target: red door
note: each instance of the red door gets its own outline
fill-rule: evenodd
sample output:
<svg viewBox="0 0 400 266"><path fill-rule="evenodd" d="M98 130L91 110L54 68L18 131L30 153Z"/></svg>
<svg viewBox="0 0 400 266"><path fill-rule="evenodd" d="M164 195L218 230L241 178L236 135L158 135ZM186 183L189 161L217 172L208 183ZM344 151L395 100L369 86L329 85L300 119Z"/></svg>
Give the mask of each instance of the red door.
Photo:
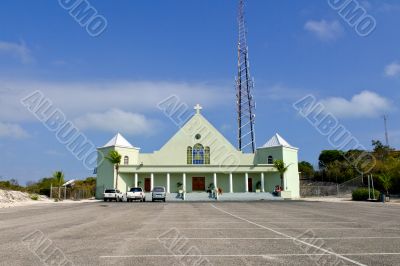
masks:
<svg viewBox="0 0 400 266"><path fill-rule="evenodd" d="M248 178L248 190L249 192L253 192L252 187L252 178Z"/></svg>
<svg viewBox="0 0 400 266"><path fill-rule="evenodd" d="M195 191L205 191L205 177L192 177L192 190Z"/></svg>
<svg viewBox="0 0 400 266"><path fill-rule="evenodd" d="M151 190L151 179L149 178L145 178L144 182L145 180L144 188L145 192L150 192Z"/></svg>

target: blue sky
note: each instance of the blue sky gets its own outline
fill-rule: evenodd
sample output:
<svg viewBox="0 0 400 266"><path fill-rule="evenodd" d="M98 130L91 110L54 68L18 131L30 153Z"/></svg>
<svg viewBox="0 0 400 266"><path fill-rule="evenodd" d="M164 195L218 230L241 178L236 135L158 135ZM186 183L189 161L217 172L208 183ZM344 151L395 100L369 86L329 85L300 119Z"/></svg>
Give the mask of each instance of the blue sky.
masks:
<svg viewBox="0 0 400 266"><path fill-rule="evenodd" d="M188 0L184 1L94 1L88 1L107 21L107 29L99 36L93 37L56 1L35 1L3 0L0 5L0 146L1 150L0 175L4 178L16 178L22 183L48 176L55 170L63 170L68 178L82 178L91 174L38 120L21 105L20 99L35 90L40 90L97 146L102 146L119 130L133 145L141 147L144 153L159 149L178 129L157 107L158 102L173 94L190 106L199 103L204 106L203 114L236 146L235 89L237 27L236 23L237 1ZM249 0L246 9L251 70L256 85L254 91L257 106L256 115L256 137L258 146L264 144L275 132L279 132L290 144L300 148L300 159L316 163L320 150L333 148L328 141L292 107L293 102L311 93L366 147L370 148L371 138L384 140L382 115L387 113L390 144L400 149L399 103L400 95L400 37L398 30L400 23L400 3L396 1L357 1L376 22L376 29L366 37L361 36L325 1L280 1Z"/></svg>

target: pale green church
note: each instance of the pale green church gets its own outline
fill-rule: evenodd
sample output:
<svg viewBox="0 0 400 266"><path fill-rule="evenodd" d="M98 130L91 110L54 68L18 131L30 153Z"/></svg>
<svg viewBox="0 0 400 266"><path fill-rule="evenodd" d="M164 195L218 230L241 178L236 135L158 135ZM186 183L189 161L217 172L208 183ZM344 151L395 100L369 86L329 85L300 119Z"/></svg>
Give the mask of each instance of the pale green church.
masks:
<svg viewBox="0 0 400 266"><path fill-rule="evenodd" d="M198 104L194 114L178 131L174 136L157 151L150 153L141 153L139 148L132 145L119 133L103 146L98 148L98 157L96 198L102 198L103 189L116 187L124 193L132 187L142 187L146 192L150 192L154 186L164 186L169 194L183 192L189 193L198 193L198 197L208 197L207 190L211 187L216 187L221 189L223 193L233 193L245 196L249 193L260 193L269 194L274 191L275 186L281 184L280 176L273 164L274 160L280 159L289 166L284 176L281 197L286 198L299 198L298 149L290 145L280 135L276 134L262 146L257 149L255 153L244 153L233 146L200 112L201 108ZM121 162L117 176L113 165L105 158L111 150L117 150L122 156Z"/></svg>

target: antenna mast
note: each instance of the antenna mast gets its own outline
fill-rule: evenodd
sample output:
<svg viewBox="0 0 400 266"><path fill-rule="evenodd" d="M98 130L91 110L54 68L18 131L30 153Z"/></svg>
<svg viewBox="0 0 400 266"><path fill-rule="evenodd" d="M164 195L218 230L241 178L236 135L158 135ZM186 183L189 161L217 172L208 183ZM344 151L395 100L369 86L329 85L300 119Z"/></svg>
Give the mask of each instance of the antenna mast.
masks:
<svg viewBox="0 0 400 266"><path fill-rule="evenodd" d="M242 151L248 151L254 153L255 151L255 134L254 130L255 112L255 104L252 93L254 83L250 75L249 67L248 50L246 35L247 34L244 13L244 0L239 0L238 23L239 28L238 49L238 75L236 79L237 114L238 120L238 149Z"/></svg>
<svg viewBox="0 0 400 266"><path fill-rule="evenodd" d="M384 118L384 122L385 136L386 146L389 146L388 129L387 131L387 116L385 115L382 117Z"/></svg>

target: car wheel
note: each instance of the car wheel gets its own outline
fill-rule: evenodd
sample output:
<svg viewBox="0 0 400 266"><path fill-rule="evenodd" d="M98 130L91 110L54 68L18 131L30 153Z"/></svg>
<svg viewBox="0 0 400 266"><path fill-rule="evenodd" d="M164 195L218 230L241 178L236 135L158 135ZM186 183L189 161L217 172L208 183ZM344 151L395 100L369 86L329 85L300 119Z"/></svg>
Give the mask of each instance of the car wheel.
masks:
<svg viewBox="0 0 400 266"><path fill-rule="evenodd" d="M146 198L143 198L143 202L146 202Z"/></svg>
<svg viewBox="0 0 400 266"><path fill-rule="evenodd" d="M166 199L164 197L163 202L166 202Z"/></svg>
<svg viewBox="0 0 400 266"><path fill-rule="evenodd" d="M156 200L152 199L152 203L153 202Z"/></svg>
<svg viewBox="0 0 400 266"><path fill-rule="evenodd" d="M106 200L108 199L104 199L104 202L108 201Z"/></svg>

